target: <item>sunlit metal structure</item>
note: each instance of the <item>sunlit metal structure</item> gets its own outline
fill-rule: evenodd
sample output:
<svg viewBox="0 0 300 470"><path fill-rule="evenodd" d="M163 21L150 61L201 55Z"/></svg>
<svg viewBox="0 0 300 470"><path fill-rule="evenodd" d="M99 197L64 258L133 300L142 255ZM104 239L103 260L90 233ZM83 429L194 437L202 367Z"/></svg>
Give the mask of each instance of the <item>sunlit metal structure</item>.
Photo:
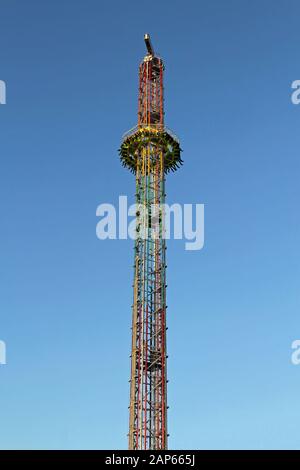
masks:
<svg viewBox="0 0 300 470"><path fill-rule="evenodd" d="M148 33L144 37L148 53L144 58L139 68L138 125L125 134L119 151L122 164L134 173L136 178L136 234L134 258L134 293L132 317L132 337L129 422L129 449L167 449L167 395L166 310L166 250L164 232L164 213L163 206L165 199L165 175L170 171L175 171L182 163L178 138L164 125L164 92L163 83L164 65L162 59L155 54Z"/></svg>

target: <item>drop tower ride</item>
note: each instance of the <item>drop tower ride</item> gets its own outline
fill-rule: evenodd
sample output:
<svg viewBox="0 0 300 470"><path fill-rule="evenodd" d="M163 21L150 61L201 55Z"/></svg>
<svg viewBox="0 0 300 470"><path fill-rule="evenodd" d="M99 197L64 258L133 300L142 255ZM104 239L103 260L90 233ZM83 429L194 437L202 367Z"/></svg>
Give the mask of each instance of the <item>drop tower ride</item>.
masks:
<svg viewBox="0 0 300 470"><path fill-rule="evenodd" d="M129 449L167 449L168 434L167 429L167 359L166 336L166 244L164 235L165 225L165 214L163 206L165 202L165 177L168 172L175 171L182 164L179 140L164 124L164 90L163 85L164 65L162 59L155 54L148 33L144 37L147 53L139 67L138 114L138 125L124 135L119 153L122 164L136 175L136 235L134 253L134 289L132 315L132 340L129 419Z"/></svg>

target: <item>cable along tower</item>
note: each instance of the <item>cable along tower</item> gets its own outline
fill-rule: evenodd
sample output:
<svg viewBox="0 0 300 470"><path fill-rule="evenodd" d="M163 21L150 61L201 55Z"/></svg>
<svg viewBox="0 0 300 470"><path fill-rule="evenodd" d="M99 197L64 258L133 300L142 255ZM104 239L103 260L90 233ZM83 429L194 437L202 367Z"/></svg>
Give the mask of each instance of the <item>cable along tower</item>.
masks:
<svg viewBox="0 0 300 470"><path fill-rule="evenodd" d="M167 391L166 338L166 245L164 235L165 217L163 207L165 200L165 175L171 171L175 171L182 164L179 140L164 124L164 92L163 83L164 65L162 59L155 54L148 33L144 37L147 53L139 67L138 114L138 125L124 134L119 152L122 165L135 174L136 182L136 236L134 252L134 294L132 314L132 340L129 419L129 449L167 449Z"/></svg>

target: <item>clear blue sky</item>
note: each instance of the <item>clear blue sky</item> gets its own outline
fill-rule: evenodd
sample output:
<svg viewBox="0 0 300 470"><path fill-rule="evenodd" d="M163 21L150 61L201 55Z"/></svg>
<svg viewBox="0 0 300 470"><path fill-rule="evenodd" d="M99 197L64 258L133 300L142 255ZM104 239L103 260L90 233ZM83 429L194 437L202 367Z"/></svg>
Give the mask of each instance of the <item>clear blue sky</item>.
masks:
<svg viewBox="0 0 300 470"><path fill-rule="evenodd" d="M184 166L167 180L168 202L205 203L205 248L199 252L185 252L183 240L168 243L168 290L169 416L170 448L258 448L299 448L299 411L300 367L291 365L291 341L300 338L299 291L300 106L291 105L291 82L300 78L299 55L299 2L292 0L139 1L53 0L49 2L2 0L0 4L0 79L7 83L7 105L0 107L0 188L1 220L0 243L0 339L7 343L7 366L0 366L0 448L126 448L128 419L133 241L99 241L95 234L97 205L103 202L117 203L119 194L127 194L133 201L134 177L120 166L117 152L123 132L136 124L138 64L145 52L143 33L149 32L166 65L166 123L181 136Z"/></svg>

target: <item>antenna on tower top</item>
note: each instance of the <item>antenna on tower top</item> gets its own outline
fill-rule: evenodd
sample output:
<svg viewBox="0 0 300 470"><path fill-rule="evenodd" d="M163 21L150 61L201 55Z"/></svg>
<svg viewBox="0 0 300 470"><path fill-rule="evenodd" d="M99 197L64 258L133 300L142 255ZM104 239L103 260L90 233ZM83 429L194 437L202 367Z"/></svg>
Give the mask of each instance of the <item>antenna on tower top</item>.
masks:
<svg viewBox="0 0 300 470"><path fill-rule="evenodd" d="M154 56L154 51L151 43L150 36L150 35L146 33L144 36L144 40L147 48L148 54Z"/></svg>

